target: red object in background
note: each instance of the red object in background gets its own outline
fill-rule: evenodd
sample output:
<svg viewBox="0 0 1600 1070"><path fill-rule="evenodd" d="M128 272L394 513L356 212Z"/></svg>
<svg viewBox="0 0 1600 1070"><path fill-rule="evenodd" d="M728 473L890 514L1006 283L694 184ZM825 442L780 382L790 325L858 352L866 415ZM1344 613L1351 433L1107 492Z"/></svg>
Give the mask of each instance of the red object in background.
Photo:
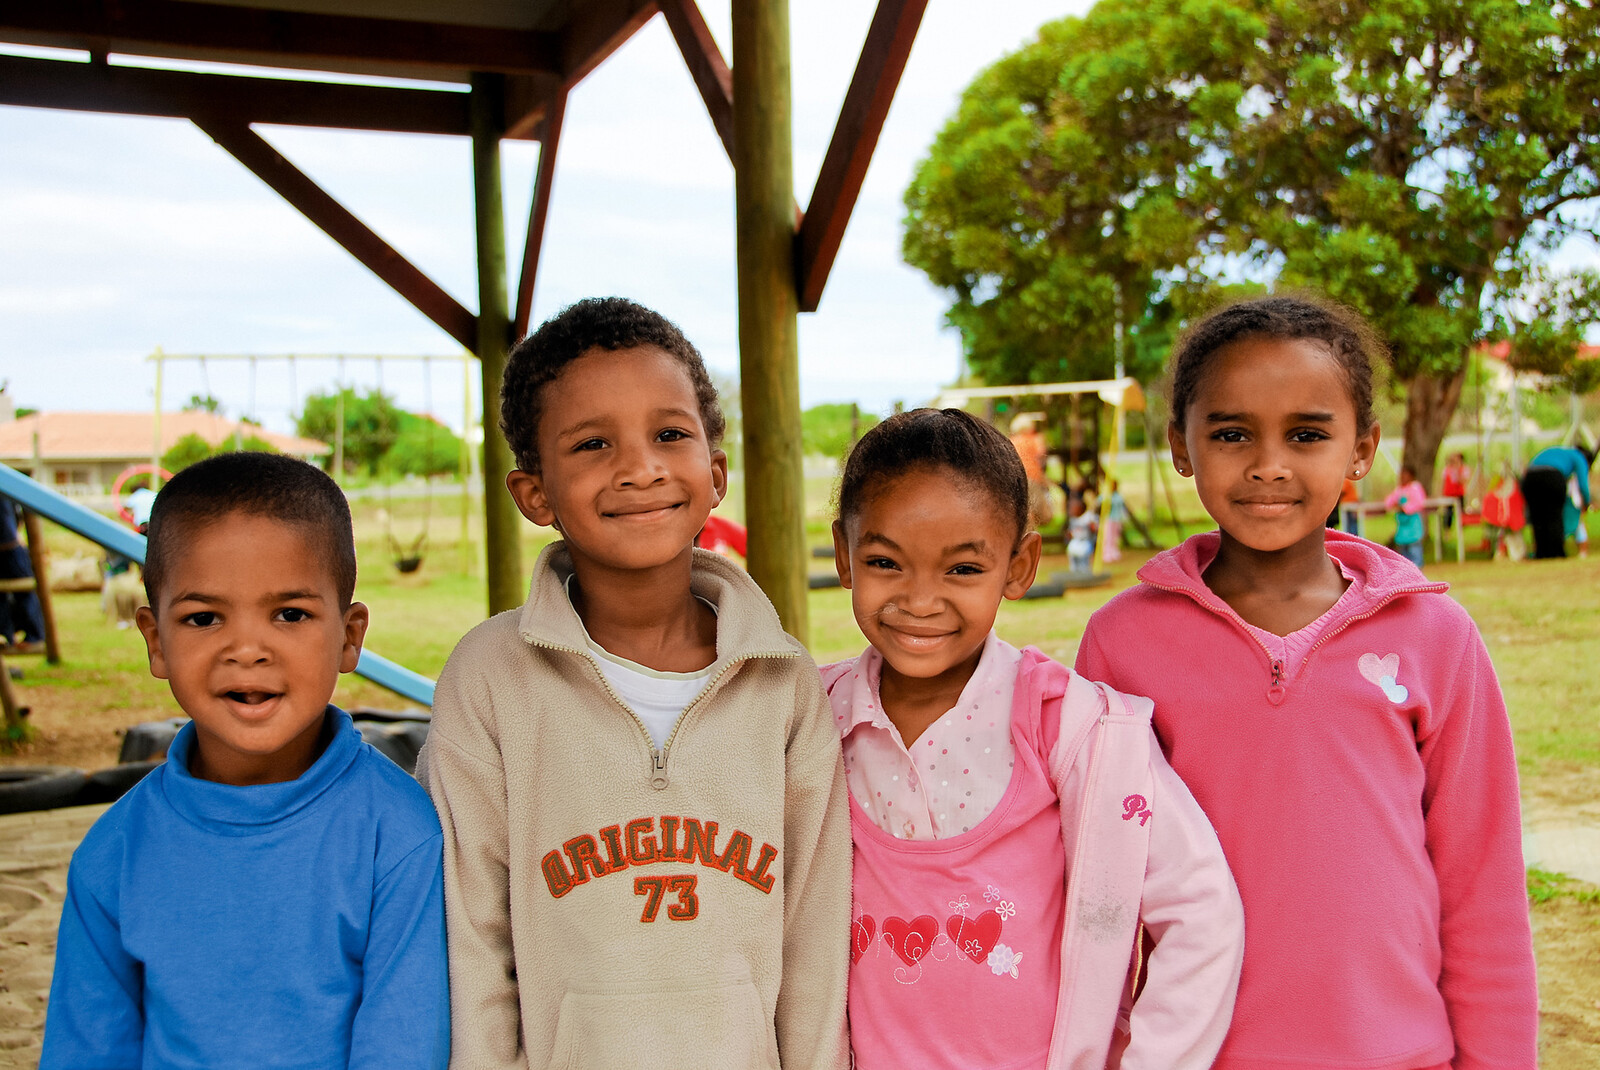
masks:
<svg viewBox="0 0 1600 1070"><path fill-rule="evenodd" d="M1483 522L1489 525L1515 531L1522 530L1526 522L1523 496L1515 482L1503 479L1498 482L1483 501L1482 514Z"/></svg>
<svg viewBox="0 0 1600 1070"><path fill-rule="evenodd" d="M714 515L709 517L696 539L696 546L720 553L727 549L731 549L741 557L747 557L747 530L742 524Z"/></svg>

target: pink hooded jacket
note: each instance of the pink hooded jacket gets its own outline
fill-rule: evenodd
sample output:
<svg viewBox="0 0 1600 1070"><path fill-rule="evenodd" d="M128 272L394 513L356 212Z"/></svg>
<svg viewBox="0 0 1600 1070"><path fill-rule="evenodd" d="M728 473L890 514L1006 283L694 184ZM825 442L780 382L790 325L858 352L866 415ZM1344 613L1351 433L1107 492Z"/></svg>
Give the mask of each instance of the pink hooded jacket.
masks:
<svg viewBox="0 0 1600 1070"><path fill-rule="evenodd" d="M1220 1070L1344 1068L1532 1068L1536 1061L1537 999L1522 854L1517 779L1508 719L1490 659L1468 614L1401 556L1356 537L1329 530L1327 551L1355 577L1352 593L1299 664L1280 664L1201 578L1220 545L1217 533L1196 536L1145 564L1140 585L1121 594L1092 616L1076 660L1079 672L1155 699L1155 729L1168 757L1216 828L1243 897L1248 946L1231 1030L1215 1066Z"/></svg>
<svg viewBox="0 0 1600 1070"><path fill-rule="evenodd" d="M1059 796L1063 842L1068 863L1059 996L1048 1062L1048 1070L1204 1070L1209 1067L1228 1027L1243 951L1243 923L1238 894L1211 828L1191 795L1163 758L1150 727L1150 701L1095 684L1031 647L1025 649L1014 692L1014 718L1030 707L1041 711L1047 737L1054 736L1046 768ZM1141 924L1153 947L1143 962L1143 987L1137 1002L1129 999ZM855 668L854 660L823 667L823 685L828 691ZM1136 795L1147 801L1148 821L1129 820L1127 802Z"/></svg>

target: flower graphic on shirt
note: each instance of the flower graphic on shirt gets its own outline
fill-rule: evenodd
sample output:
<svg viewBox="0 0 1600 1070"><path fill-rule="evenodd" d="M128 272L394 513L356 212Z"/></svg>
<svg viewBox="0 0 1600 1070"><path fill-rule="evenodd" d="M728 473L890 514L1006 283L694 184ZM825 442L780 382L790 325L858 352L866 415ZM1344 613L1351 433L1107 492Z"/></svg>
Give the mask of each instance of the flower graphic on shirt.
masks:
<svg viewBox="0 0 1600 1070"><path fill-rule="evenodd" d="M982 945L977 939L967 940L962 947L963 952L968 955L968 957L976 959L982 952Z"/></svg>
<svg viewBox="0 0 1600 1070"><path fill-rule="evenodd" d="M1022 953L1014 951L1005 944L996 944L987 957L987 964L995 976L1002 976L1008 974L1014 979L1018 979L1018 970L1023 957Z"/></svg>
<svg viewBox="0 0 1600 1070"><path fill-rule="evenodd" d="M964 916L966 914L970 904L967 896L963 894L956 899L948 902L948 905L951 911Z"/></svg>
<svg viewBox="0 0 1600 1070"><path fill-rule="evenodd" d="M984 896L985 901L991 901L998 900L1002 894L1000 890L992 884L987 886Z"/></svg>
<svg viewBox="0 0 1600 1070"><path fill-rule="evenodd" d="M1008 920L1016 915L1016 908L1013 901L1002 901L997 903L994 908L995 912L1004 920Z"/></svg>

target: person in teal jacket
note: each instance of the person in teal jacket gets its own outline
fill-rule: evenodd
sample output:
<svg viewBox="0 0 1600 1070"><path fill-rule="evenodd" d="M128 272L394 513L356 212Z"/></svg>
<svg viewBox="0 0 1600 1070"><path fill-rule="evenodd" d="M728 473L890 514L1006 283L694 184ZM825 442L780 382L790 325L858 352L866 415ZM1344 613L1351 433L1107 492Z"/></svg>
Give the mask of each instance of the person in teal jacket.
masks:
<svg viewBox="0 0 1600 1070"><path fill-rule="evenodd" d="M1586 552L1587 537L1581 523L1581 512L1589 508L1591 501L1589 471L1595 454L1576 447L1554 446L1541 451L1531 461L1522 479L1522 489L1535 540L1535 558L1565 557L1565 537L1576 537L1581 554ZM1575 483L1578 501L1574 501L1571 489Z"/></svg>

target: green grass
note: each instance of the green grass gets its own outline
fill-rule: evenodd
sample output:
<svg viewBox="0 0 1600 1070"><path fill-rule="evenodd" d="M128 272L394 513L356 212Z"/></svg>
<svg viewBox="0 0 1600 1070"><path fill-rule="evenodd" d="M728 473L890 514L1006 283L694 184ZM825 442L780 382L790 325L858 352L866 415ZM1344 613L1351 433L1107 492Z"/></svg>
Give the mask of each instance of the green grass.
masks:
<svg viewBox="0 0 1600 1070"><path fill-rule="evenodd" d="M1565 874L1548 871L1533 867L1528 870L1527 883L1530 901L1537 905L1564 898L1590 904L1600 903L1600 889L1585 884Z"/></svg>
<svg viewBox="0 0 1600 1070"><path fill-rule="evenodd" d="M1592 671L1600 629L1600 601L1592 597L1600 578L1600 559L1512 563L1472 560L1457 566L1447 542L1447 561L1428 564L1429 575L1446 581L1477 622L1493 658L1508 702L1523 777L1537 777L1545 768L1600 765L1600 675ZM428 521L428 551L422 571L406 577L392 567L385 528L406 541L424 528L422 499L357 500L355 510L361 571L357 595L373 612L368 648L431 677L437 675L459 637L485 616L485 595L476 555L461 542L460 500L435 498ZM24 662L35 706L49 703L49 693L79 693L78 704L100 692L99 709L167 706L163 686L149 679L137 632L116 630L100 618L96 594L57 596L66 663L52 668L33 658ZM1032 643L1070 665L1090 613L1129 582L1146 552L1130 552L1111 587L1071 592L1064 598L1005 604L998 618L999 631L1017 643ZM819 663L855 655L864 645L851 616L848 593L834 588L810 593L811 647ZM814 475L806 480L809 541L818 546L827 544L832 479ZM400 700L371 684L347 676L335 700L349 704L397 705ZM1187 480L1173 483L1186 535L1209 526ZM47 523L48 541L54 553L92 552L85 541ZM527 567L551 533L525 524L522 550ZM1142 481L1142 463L1125 465L1123 488L1138 509L1133 476ZM722 511L737 517L742 511L742 484L737 479ZM1156 530L1157 541L1172 546L1178 532L1166 524ZM831 560L816 558L809 563L814 572L831 571ZM1065 567L1059 558L1046 561L1041 574ZM1479 529L1469 529L1469 546L1479 542ZM386 524L381 511L386 503L393 511Z"/></svg>

